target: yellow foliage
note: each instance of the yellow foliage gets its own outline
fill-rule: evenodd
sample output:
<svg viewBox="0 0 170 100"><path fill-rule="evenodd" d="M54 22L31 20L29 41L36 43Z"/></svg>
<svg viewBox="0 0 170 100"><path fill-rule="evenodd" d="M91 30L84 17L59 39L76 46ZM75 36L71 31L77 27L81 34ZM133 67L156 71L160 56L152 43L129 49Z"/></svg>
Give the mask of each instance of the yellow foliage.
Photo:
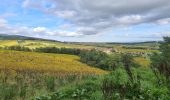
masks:
<svg viewBox="0 0 170 100"><path fill-rule="evenodd" d="M16 40L0 40L0 47L10 46L14 46L18 44Z"/></svg>
<svg viewBox="0 0 170 100"><path fill-rule="evenodd" d="M94 68L80 62L79 61L80 58L78 56L62 54L56 54L40 53L30 52L12 51L0 50L0 69L8 69L18 71L28 71L26 70L37 72L48 73L60 75L71 74L102 74L107 73L107 72L100 69Z"/></svg>
<svg viewBox="0 0 170 100"><path fill-rule="evenodd" d="M134 60L135 62L142 66L147 67L150 65L150 60L146 58L140 57L135 57Z"/></svg>

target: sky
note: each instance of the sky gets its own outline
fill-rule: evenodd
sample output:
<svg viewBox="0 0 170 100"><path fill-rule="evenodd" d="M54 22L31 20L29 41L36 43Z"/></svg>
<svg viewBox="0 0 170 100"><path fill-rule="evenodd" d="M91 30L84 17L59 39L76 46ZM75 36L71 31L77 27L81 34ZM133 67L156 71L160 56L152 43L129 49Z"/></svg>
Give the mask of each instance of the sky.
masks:
<svg viewBox="0 0 170 100"><path fill-rule="evenodd" d="M52 39L61 41L84 42L132 42L155 41L160 41L165 36L170 36L170 0L0 0L0 34L20 35L25 36L36 37L48 39Z"/></svg>

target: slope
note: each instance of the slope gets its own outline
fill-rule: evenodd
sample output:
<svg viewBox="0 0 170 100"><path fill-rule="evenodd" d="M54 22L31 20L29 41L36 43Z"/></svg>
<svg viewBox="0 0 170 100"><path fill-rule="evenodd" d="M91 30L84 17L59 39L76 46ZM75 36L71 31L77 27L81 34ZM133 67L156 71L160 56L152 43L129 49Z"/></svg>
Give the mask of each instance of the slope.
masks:
<svg viewBox="0 0 170 100"><path fill-rule="evenodd" d="M43 53L27 52L9 51L0 50L0 58L1 56L0 63L0 69L8 69L17 71L21 72L22 71L31 71L39 73L46 73L59 75L78 74L103 74L108 72L95 68L94 68L80 62L79 63L79 58L78 56L62 54L51 54Z"/></svg>

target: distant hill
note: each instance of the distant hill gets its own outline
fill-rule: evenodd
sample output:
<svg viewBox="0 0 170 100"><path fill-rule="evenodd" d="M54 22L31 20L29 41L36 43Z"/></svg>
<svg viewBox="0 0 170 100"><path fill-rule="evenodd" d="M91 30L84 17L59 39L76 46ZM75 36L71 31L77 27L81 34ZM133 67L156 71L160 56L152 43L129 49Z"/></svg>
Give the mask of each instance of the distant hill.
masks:
<svg viewBox="0 0 170 100"><path fill-rule="evenodd" d="M83 45L81 44L86 45L117 45L115 44L122 45L142 45L140 44L146 45L160 43L163 41L153 41L139 42L129 42L125 43L117 42L68 42L65 41L61 43L65 43L69 44L67 43L72 44L79 44ZM12 35L4 34L0 34L0 40L38 40L47 41L58 42L62 42L60 41L48 39L38 38L34 37L30 37L18 35Z"/></svg>
<svg viewBox="0 0 170 100"><path fill-rule="evenodd" d="M0 34L0 40L37 40L50 41L59 42L61 41L51 40L45 39L32 37L23 36L17 35L10 35L4 34Z"/></svg>

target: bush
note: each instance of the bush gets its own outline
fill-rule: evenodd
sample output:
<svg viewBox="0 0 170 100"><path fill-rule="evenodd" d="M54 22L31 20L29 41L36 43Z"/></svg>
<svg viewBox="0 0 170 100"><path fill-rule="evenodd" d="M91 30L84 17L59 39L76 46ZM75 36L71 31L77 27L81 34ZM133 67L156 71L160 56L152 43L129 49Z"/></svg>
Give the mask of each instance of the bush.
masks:
<svg viewBox="0 0 170 100"><path fill-rule="evenodd" d="M80 54L80 61L89 65L92 66L102 69L107 70L112 70L116 68L116 65L117 67L120 63L120 55L115 54L113 55L109 55L101 51L92 50L90 51L82 51Z"/></svg>

